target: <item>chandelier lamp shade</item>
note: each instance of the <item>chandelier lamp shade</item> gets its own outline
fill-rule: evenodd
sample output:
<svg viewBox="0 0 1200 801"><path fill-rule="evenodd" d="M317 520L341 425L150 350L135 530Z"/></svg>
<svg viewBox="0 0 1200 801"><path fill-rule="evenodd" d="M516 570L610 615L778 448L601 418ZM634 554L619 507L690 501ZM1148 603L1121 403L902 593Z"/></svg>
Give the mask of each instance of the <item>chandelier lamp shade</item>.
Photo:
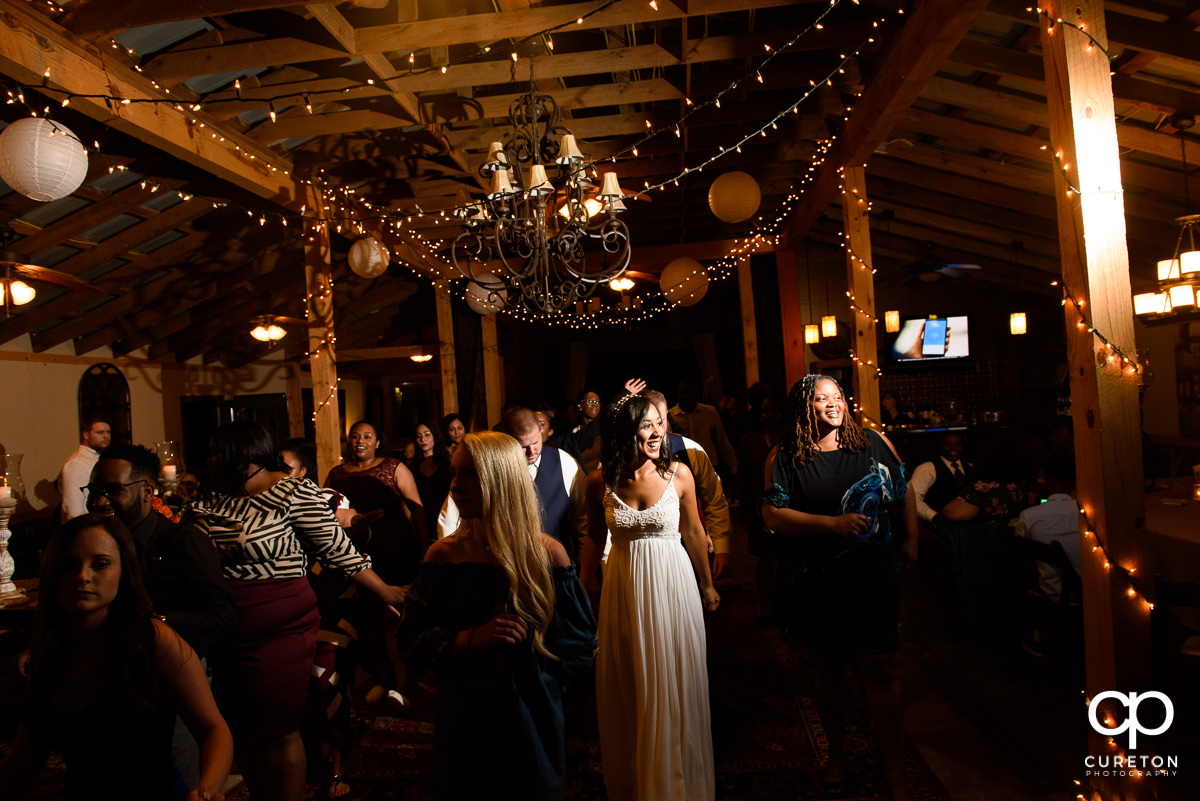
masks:
<svg viewBox="0 0 1200 801"><path fill-rule="evenodd" d="M1135 313L1146 326L1177 321L1185 314L1191 319L1197 311L1197 290L1200 286L1200 253L1195 242L1197 230L1200 226L1200 213L1176 218L1181 228L1173 254L1170 258L1158 261L1158 291L1136 294L1133 299Z"/></svg>
<svg viewBox="0 0 1200 801"><path fill-rule="evenodd" d="M532 91L511 102L508 115L511 128L502 141L491 142L479 173L489 188L482 199L466 203L456 210L465 231L454 240L451 254L454 267L468 282L468 304L483 291L487 308L522 308L537 315L565 312L623 273L630 263L631 251L628 228L618 216L624 210L623 195L615 173L604 173L599 189L587 171L587 161L571 132L561 124L560 108L551 96Z"/></svg>
<svg viewBox="0 0 1200 801"><path fill-rule="evenodd" d="M86 176L88 165L86 150L74 133L60 124L46 118L30 117L11 122L0 134L0 178L13 189L36 201L47 202L67 197L78 188Z"/></svg>

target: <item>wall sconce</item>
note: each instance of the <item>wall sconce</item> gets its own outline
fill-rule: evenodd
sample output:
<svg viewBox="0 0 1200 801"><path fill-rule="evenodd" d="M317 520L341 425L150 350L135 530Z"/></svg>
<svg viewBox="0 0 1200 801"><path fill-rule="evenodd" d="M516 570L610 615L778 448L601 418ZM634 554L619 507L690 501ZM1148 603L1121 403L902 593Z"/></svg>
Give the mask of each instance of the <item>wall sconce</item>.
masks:
<svg viewBox="0 0 1200 801"><path fill-rule="evenodd" d="M826 315L821 318L821 335L827 337L833 337L837 335L837 321L835 316L831 315Z"/></svg>
<svg viewBox="0 0 1200 801"><path fill-rule="evenodd" d="M1010 315L1010 333L1013 335L1023 335L1027 333L1027 325L1026 314L1023 312L1015 312Z"/></svg>
<svg viewBox="0 0 1200 801"><path fill-rule="evenodd" d="M818 326L814 324L804 325L804 340L806 344L814 344L819 342L820 338L820 330Z"/></svg>
<svg viewBox="0 0 1200 801"><path fill-rule="evenodd" d="M897 333L900 329L900 318L898 310L889 310L885 312L885 331L888 333Z"/></svg>

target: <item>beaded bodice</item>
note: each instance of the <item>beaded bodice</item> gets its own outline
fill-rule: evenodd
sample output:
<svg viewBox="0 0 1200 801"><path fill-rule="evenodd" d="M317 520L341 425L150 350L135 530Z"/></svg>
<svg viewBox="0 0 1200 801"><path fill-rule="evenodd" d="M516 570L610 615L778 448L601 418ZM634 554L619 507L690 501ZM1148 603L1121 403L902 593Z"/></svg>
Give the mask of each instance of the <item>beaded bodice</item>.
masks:
<svg viewBox="0 0 1200 801"><path fill-rule="evenodd" d="M647 538L664 538L679 539L680 506L678 496L673 488L674 470L660 499L652 506L640 511L629 506L616 495L610 487L606 489L604 499L605 516L607 525L615 543Z"/></svg>

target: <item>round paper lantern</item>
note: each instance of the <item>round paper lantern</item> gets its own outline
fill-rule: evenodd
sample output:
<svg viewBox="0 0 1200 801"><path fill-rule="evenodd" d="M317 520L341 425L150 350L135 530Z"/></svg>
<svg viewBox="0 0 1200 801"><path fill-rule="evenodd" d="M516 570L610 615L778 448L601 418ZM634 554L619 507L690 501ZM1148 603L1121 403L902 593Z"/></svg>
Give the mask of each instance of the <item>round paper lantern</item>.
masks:
<svg viewBox="0 0 1200 801"><path fill-rule="evenodd" d="M46 202L69 196L82 182L87 172L88 161L84 147L70 130L50 120L30 117L11 123L0 135L0 177L13 189L34 200Z"/></svg>
<svg viewBox="0 0 1200 801"><path fill-rule="evenodd" d="M685 306L690 306L698 302L705 296L708 286L709 278L704 266L694 259L683 257L670 262L660 275L660 289L667 298L674 303Z"/></svg>
<svg viewBox="0 0 1200 801"><path fill-rule="evenodd" d="M468 306L474 311L482 316L490 316L504 308L507 298L507 291L503 289L490 289L471 280L466 286L465 297ZM486 283L500 283L500 279L490 274L478 276ZM494 281L487 281L490 277Z"/></svg>
<svg viewBox="0 0 1200 801"><path fill-rule="evenodd" d="M757 212L761 201L761 192L757 181L747 173L739 171L724 173L714 181L709 190L709 202L710 208L716 217L727 223L735 223L749 219Z"/></svg>
<svg viewBox="0 0 1200 801"><path fill-rule="evenodd" d="M375 238L369 237L356 242L351 246L348 257L350 266L353 272L362 277L372 279L382 275L386 270L390 259L390 255L386 247Z"/></svg>

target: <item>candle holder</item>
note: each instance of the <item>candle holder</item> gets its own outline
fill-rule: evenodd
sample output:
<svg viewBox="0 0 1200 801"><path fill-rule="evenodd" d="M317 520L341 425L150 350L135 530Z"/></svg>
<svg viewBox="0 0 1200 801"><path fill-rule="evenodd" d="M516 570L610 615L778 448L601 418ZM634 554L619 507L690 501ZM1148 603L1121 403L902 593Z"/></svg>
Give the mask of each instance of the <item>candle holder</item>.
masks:
<svg viewBox="0 0 1200 801"><path fill-rule="evenodd" d="M186 471L186 467L182 458L180 444L176 441L165 441L155 443L155 451L160 461L159 494L164 504L176 514L180 512L186 504L186 500L180 490L179 480Z"/></svg>
<svg viewBox="0 0 1200 801"><path fill-rule="evenodd" d="M21 454L0 454L0 605L5 605L17 600L24 600L26 595L11 582L15 571L15 562L8 550L8 542L11 536L8 523L17 506L25 498L25 488L20 473Z"/></svg>

